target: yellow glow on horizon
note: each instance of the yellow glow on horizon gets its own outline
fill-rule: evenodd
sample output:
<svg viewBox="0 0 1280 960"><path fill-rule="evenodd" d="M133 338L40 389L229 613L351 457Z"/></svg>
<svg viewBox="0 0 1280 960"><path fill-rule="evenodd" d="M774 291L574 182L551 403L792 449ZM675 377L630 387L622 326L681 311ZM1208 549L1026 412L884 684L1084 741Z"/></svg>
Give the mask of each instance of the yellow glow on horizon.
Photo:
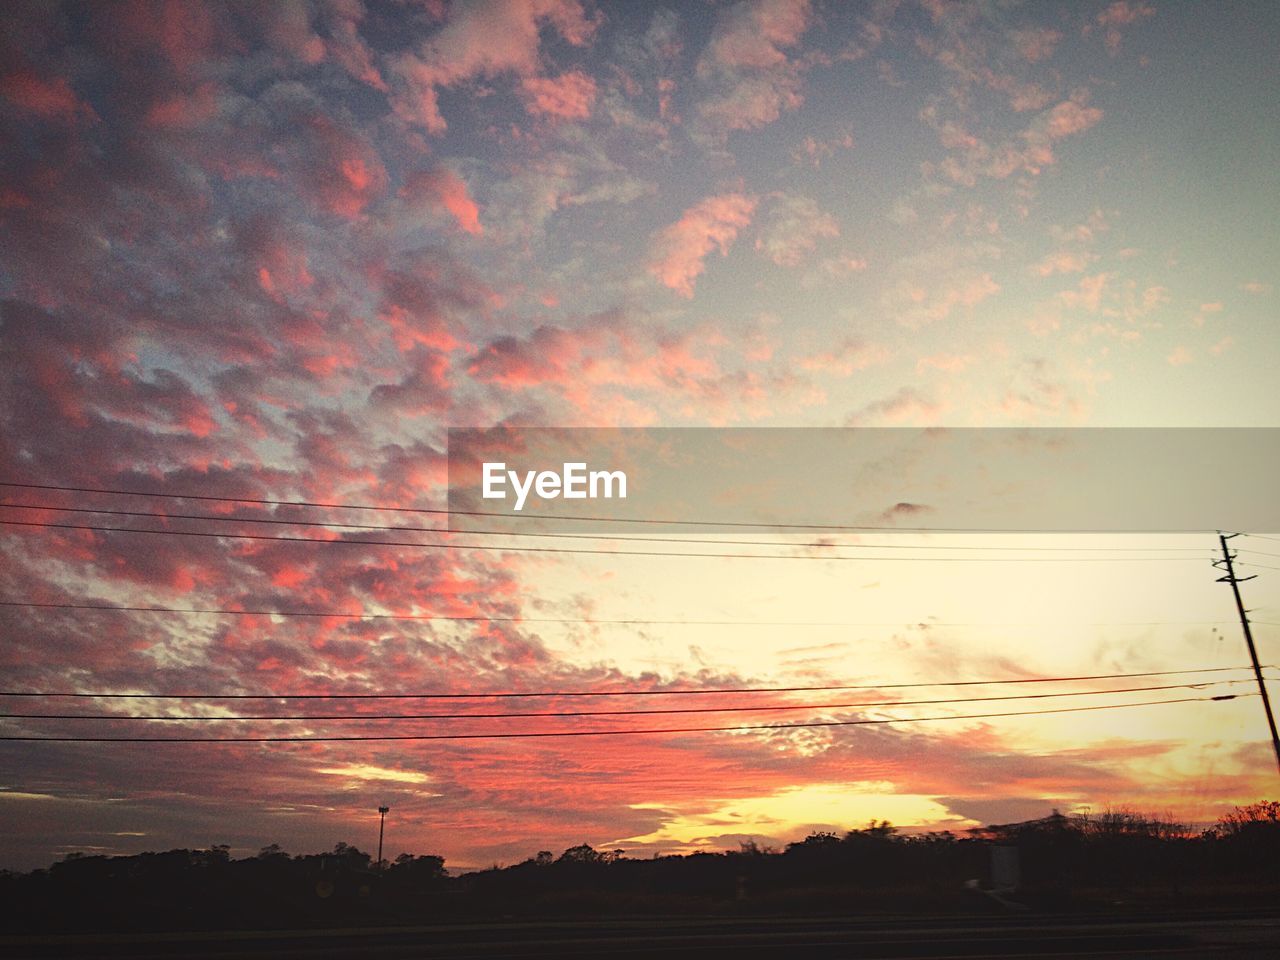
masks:
<svg viewBox="0 0 1280 960"><path fill-rule="evenodd" d="M672 851L722 848L717 838L725 834L762 836L790 840L818 830L832 830L839 833L865 826L871 821L887 820L897 826L928 826L938 829L962 830L978 825L976 821L958 817L928 796L895 794L890 783L875 783L817 784L785 789L768 795L726 801L710 810L686 813L673 810L670 805L650 803L632 805L633 809L662 810L670 815L657 830L645 835L619 839L614 844L668 845Z"/></svg>
<svg viewBox="0 0 1280 960"><path fill-rule="evenodd" d="M419 784L428 782L430 778L427 774L411 771L384 768L363 764L347 764L338 767L318 768L313 772L326 775L339 776L361 781L377 780L402 783Z"/></svg>

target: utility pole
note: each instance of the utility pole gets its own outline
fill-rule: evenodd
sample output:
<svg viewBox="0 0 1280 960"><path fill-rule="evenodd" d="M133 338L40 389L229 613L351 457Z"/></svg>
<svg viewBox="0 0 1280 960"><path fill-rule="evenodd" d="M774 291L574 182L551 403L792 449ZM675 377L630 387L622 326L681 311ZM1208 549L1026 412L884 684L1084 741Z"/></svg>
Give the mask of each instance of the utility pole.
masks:
<svg viewBox="0 0 1280 960"><path fill-rule="evenodd" d="M1226 535L1220 532L1219 537L1224 559L1214 561L1214 566L1226 570L1226 575L1218 578L1218 582L1226 582L1232 586L1234 597L1251 661L1269 727L1278 768L1280 768L1280 739L1254 642L1246 610L1243 604L1238 584L1256 577L1252 576L1237 578L1234 573L1233 562L1234 556L1228 548L1227 541L1239 534Z"/></svg>
<svg viewBox="0 0 1280 960"><path fill-rule="evenodd" d="M378 856L377 861L379 870L383 870L383 841L385 821L385 817L389 810L389 806L379 806L378 811L380 815L380 821L378 851Z"/></svg>

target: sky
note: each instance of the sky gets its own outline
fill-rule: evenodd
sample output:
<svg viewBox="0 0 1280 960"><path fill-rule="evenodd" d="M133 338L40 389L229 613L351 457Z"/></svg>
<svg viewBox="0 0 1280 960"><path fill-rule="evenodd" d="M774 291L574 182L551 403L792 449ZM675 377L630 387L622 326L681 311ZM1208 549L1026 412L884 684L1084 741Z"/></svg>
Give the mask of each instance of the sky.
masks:
<svg viewBox="0 0 1280 960"><path fill-rule="evenodd" d="M1010 687L895 688L888 685L1241 667L1246 660L1229 588L1215 581L1216 536L881 535L840 541L900 550L901 562L627 556L520 552L524 541L413 533L425 547L175 535L16 525L11 521L359 540L371 535L332 524L442 526L441 515L237 502L235 498L441 510L450 427L1278 427L1280 144L1274 3L731 1L128 3L8 3L0 17L0 481L165 494L167 498L0 487L0 666L5 690L149 693L461 693L863 685L871 690L754 695L735 704L812 707L767 713L451 721L203 723L3 719L0 737L565 731L995 712L1186 696L1180 705L940 722L543 739L181 744L0 741L0 867L40 867L69 852L121 853L227 843L238 856L275 842L294 852L376 844L377 805L389 805L387 852L440 853L454 870L511 862L584 842L637 855L773 845L882 818L921 831L1128 805L1198 823L1276 791L1275 767L1258 698L1204 701L1248 684L1069 699L867 709L832 704L1006 695ZM3 697L3 712L222 715L244 711L567 711L725 705L727 697L703 693L620 700L191 702ZM1275 540L1238 538L1262 662L1275 661L1280 607ZM69 512L67 508L221 515L222 521ZM802 539L765 532L767 553L805 554ZM32 604L177 608L238 613L99 611ZM1185 683L1182 676L1109 681L1114 687ZM314 611L348 615L304 618L242 611ZM1228 669L1191 680L1247 679Z"/></svg>

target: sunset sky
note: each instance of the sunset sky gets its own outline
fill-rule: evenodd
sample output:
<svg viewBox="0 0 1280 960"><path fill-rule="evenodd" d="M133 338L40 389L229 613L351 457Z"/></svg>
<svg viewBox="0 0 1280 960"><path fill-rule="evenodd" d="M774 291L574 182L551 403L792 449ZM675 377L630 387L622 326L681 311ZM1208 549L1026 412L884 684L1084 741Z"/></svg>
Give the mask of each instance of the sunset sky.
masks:
<svg viewBox="0 0 1280 960"><path fill-rule="evenodd" d="M754 0L650 3L305 0L222 4L130 2L4 4L0 27L0 482L169 494L165 498L0 486L0 686L5 692L450 694L863 685L863 690L463 701L190 701L0 697L0 712L150 715L526 712L817 705L769 712L513 719L171 723L133 720L0 720L0 736L297 736L613 730L989 713L1189 698L1177 705L922 723L540 739L190 744L0 741L0 868L44 866L67 852L121 853L227 843L238 857L273 842L295 852L377 844L377 805L388 804L387 853L440 853L454 870L511 862L584 842L637 856L785 842L882 818L911 829L951 829L1124 804L1198 823L1277 791L1276 766L1257 696L1210 703L1206 696L1252 693L1230 589L1215 580L1216 535L837 535L845 561L776 530L712 536L724 545L646 544L651 553L767 553L766 559L625 555L627 543L346 530L331 524L444 527L442 515L233 502L238 498L441 511L446 502L446 430L484 426L839 427L1279 427L1280 7L1273 3ZM1263 663L1280 658L1280 532L1235 539ZM12 525L17 522L286 537L410 540L453 547L364 546ZM1219 686L1062 698L868 708L848 705L1200 683ZM1204 669L1220 672L1025 686L891 686ZM235 517L228 521L71 512L53 507ZM240 616L232 611L316 611L349 617ZM74 605L195 609L206 613L74 609ZM605 553L503 550L552 545Z"/></svg>

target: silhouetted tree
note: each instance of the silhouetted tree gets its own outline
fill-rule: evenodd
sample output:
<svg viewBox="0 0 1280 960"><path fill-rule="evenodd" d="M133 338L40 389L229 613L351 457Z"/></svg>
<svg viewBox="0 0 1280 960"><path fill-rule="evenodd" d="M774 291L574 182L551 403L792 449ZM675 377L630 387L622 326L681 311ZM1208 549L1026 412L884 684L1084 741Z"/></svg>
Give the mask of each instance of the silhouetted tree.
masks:
<svg viewBox="0 0 1280 960"><path fill-rule="evenodd" d="M604 855L597 851L587 843L583 843L565 850L558 859L558 863L583 864L594 864L603 862Z"/></svg>
<svg viewBox="0 0 1280 960"><path fill-rule="evenodd" d="M1280 833L1280 801L1263 800L1255 803L1237 807L1220 818L1210 832L1215 836L1222 839L1249 837L1256 839L1271 838Z"/></svg>

